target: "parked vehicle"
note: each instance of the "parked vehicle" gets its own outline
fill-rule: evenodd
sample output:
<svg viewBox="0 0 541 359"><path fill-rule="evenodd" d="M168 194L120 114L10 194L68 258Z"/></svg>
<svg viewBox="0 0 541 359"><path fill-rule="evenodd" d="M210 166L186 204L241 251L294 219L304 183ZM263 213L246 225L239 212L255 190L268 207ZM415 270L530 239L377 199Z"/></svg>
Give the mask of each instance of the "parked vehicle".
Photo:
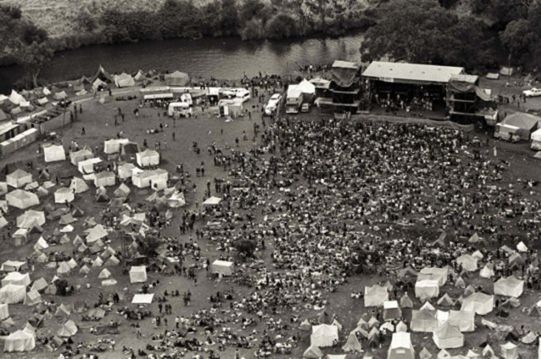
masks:
<svg viewBox="0 0 541 359"><path fill-rule="evenodd" d="M536 97L541 96L541 89L539 88L532 88L528 90L524 90L523 93L526 97Z"/></svg>
<svg viewBox="0 0 541 359"><path fill-rule="evenodd" d="M280 105L282 99L282 95L278 93L276 93L272 95L267 104L265 107L264 111L265 115L270 116L274 114L276 112Z"/></svg>

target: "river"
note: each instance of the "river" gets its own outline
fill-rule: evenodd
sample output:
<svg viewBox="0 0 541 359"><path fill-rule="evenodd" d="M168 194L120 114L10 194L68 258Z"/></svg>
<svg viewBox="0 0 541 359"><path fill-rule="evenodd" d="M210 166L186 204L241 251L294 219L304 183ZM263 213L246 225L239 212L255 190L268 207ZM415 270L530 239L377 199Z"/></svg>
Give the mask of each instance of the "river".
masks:
<svg viewBox="0 0 541 359"><path fill-rule="evenodd" d="M359 50L363 37L359 34L333 39L307 39L291 41L242 41L237 38L186 40L181 39L143 42L131 44L93 46L57 53L52 61L42 70L41 80L45 82L56 82L79 78L83 75L92 76L100 64L111 73L128 72L135 73L138 69L179 70L186 72L193 76L213 77L221 79L238 79L245 74L249 76L258 74L258 72L273 74L284 74L298 69L299 65L331 63L335 59L360 61ZM5 93L9 92L16 82L23 75L23 71L19 66L0 67L0 92Z"/></svg>

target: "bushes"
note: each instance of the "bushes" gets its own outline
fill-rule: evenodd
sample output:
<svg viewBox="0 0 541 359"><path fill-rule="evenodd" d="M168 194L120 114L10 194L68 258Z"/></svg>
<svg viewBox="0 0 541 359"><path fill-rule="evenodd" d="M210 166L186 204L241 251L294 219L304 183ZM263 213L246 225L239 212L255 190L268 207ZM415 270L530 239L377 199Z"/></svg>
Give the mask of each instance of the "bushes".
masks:
<svg viewBox="0 0 541 359"><path fill-rule="evenodd" d="M296 19L285 13L279 13L271 18L267 24L267 36L272 39L279 39L295 37L299 35L299 30Z"/></svg>

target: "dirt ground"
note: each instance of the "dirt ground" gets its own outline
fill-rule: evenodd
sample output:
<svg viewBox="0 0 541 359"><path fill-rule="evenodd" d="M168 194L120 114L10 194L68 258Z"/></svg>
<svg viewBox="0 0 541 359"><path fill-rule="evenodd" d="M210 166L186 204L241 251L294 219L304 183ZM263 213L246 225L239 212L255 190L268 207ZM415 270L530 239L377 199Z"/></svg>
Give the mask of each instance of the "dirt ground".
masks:
<svg viewBox="0 0 541 359"><path fill-rule="evenodd" d="M152 149L158 141L161 145L161 167L174 174L176 165L182 163L196 186L195 190L186 194L189 209L197 207L203 199L206 183L214 178L228 176L221 169L213 166L211 157L205 149L214 142L218 147L235 147L235 137L240 139L239 150L249 150L253 145L252 139L254 123L263 124L259 111L255 110L262 105L251 100L253 112L252 120L245 118L226 122L216 116L216 109L208 109L192 118L174 121L164 116L162 112L152 108L143 108L138 119L132 114L137 105L137 101L109 102L101 104L93 100L83 103L83 112L75 123L56 132L67 149L73 140L82 146L87 145L101 153L104 139L115 137L120 130L128 138L141 144L146 139ZM223 292L230 288L240 298L250 291L227 280L218 282L207 278L204 273L199 273L197 285L185 277L165 276L149 273L149 282L159 280L159 284L152 292L161 294L165 290L191 291L194 299L189 307L183 306L181 298L170 298L174 314L168 316L169 328L173 328L175 315L188 316L198 310L209 307L208 297L218 290ZM383 279L376 276L355 276L329 296L327 312L336 314L344 329L341 335L341 343L362 315L370 310L364 308L362 300L351 298L351 292L363 291L363 287ZM84 299L90 303L97 301L99 291L106 294L116 290L124 297L122 305L130 305L131 299L138 286L128 284L128 275L119 267L111 267L111 272L119 284L114 287L102 287L97 279L97 270L93 269L87 278L81 278L76 272L68 277L70 282L83 285L72 297L58 297L43 295L44 300L73 304ZM485 133L469 133L481 138L485 151L492 151L496 146L499 158L513 163L505 181L516 184L518 178L539 180L541 173L538 160L533 159L527 144L511 144L491 140L485 141ZM149 318L141 322L143 340L137 339L135 328L118 315L110 313L101 322L113 320L121 322L120 334L116 338L116 352L100 353L100 357L114 359L122 357L120 350L124 346L135 349L144 348L153 334L164 330L164 326L154 329ZM34 235L26 246L15 248L9 242L0 243L0 262L10 259L23 259L32 253L32 245L39 236ZM0 162L0 166L16 161L26 162L32 158L39 168L45 165L38 151L40 143L36 143ZM98 218L107 205L93 201L93 185L90 190L74 202L86 212ZM530 318L517 308L506 322L518 325L525 322L533 330L541 331L541 322ZM22 326L31 313L25 305L10 305L10 312L18 327ZM84 322L73 340L77 342L95 342L99 338L89 333L92 322ZM413 340L417 353L424 345L434 353L436 349L430 335L413 334ZM179 235L179 216L175 216L170 226L165 229L164 234L182 241L190 241L190 235ZM59 353L44 353L39 350L28 354L1 354L7 358L57 358ZM203 250L202 256L213 259L219 256L214 244L202 239L199 243ZM487 330L480 330L466 335L466 347L470 347L483 341ZM302 340L292 354L284 357L299 358L309 344L309 335L299 331ZM53 174L68 170L75 174L76 170L67 161L48 166ZM539 293L526 290L520 302L529 306L541 299ZM136 190L129 197L130 204L140 202L150 194L150 190ZM52 278L54 270L39 267L39 271L30 275L33 280L43 275L48 279ZM119 107L126 114L125 121L115 126L113 116ZM315 316L315 310L299 308L297 313L301 318ZM205 162L206 177L195 177L195 168ZM149 128L158 129L160 123L167 125L163 133L147 134ZM521 345L521 350L525 357L531 357L535 350ZM268 264L272 245L265 252L257 254ZM313 109L311 114L299 116L298 120L307 120L311 117L321 116ZM43 325L53 332L59 327L59 321ZM220 355L224 358L233 358L234 349L230 348ZM193 141L197 142L202 151L198 156L192 150ZM254 349L240 351L247 358L253 358ZM538 186L531 189L531 196L540 196L541 192ZM45 231L50 233L57 223L46 223ZM75 233L82 233L82 223L75 223ZM14 218L22 212L10 209L10 217ZM280 313L283 319L288 321L293 313ZM148 306L157 314L157 303ZM80 314L74 313L75 322L80 323ZM232 324L234 330L241 330L241 324ZM376 356L385 356L385 350L378 350ZM248 330L256 329L260 333L263 326L259 325ZM244 130L250 140L242 141ZM87 130L84 136L80 133L83 127ZM490 314L487 319L493 320L496 315ZM48 250L59 250L64 247L55 247ZM176 141L172 140L172 131L176 136ZM452 292L454 288L442 288ZM86 283L90 284L91 288L85 288ZM68 244L64 249L72 250ZM118 249L118 242L112 245ZM333 352L341 352L338 347ZM450 351L455 354L462 351ZM225 316L231 313L221 313Z"/></svg>

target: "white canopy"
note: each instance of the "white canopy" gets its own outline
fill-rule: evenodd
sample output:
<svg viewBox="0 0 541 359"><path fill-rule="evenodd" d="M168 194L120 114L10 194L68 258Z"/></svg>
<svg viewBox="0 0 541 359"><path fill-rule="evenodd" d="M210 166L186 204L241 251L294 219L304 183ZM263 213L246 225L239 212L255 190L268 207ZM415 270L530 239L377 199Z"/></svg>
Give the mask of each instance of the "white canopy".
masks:
<svg viewBox="0 0 541 359"><path fill-rule="evenodd" d="M41 147L43 148L44 158L45 162L49 163L50 162L61 161L66 160L66 154L63 146L61 145L45 144Z"/></svg>
<svg viewBox="0 0 541 359"><path fill-rule="evenodd" d="M94 172L94 166L97 164L102 162L103 161L99 158L95 157L95 158L86 159L78 162L77 164L79 172L83 174L89 174Z"/></svg>
<svg viewBox="0 0 541 359"><path fill-rule="evenodd" d="M461 308L462 311L472 311L480 315L484 315L489 313L493 310L494 306L494 296L479 292L475 292L463 300Z"/></svg>
<svg viewBox="0 0 541 359"><path fill-rule="evenodd" d="M132 304L151 304L153 300L154 294L135 294L132 300Z"/></svg>
<svg viewBox="0 0 541 359"><path fill-rule="evenodd" d="M61 204L70 203L75 199L74 192L71 188L64 187L60 187L62 188L59 188L55 191L54 196L55 203Z"/></svg>
<svg viewBox="0 0 541 359"><path fill-rule="evenodd" d="M132 266L129 271L130 283L141 283L146 281L147 279L146 266L142 265L144 266Z"/></svg>
<svg viewBox="0 0 541 359"><path fill-rule="evenodd" d="M311 343L312 346L316 346L321 348L325 347L329 347L335 345L338 341L338 327L334 325L321 324L321 325L312 326Z"/></svg>
<svg viewBox="0 0 541 359"><path fill-rule="evenodd" d="M40 226L44 225L46 221L45 214L43 211L31 210L27 210L21 215L17 217L17 227L20 228L32 229L35 226Z"/></svg>
<svg viewBox="0 0 541 359"><path fill-rule="evenodd" d="M416 297L422 301L439 296L439 281L431 279L425 279L423 280L418 280L415 284L415 293Z"/></svg>
<svg viewBox="0 0 541 359"><path fill-rule="evenodd" d="M28 273L23 274L19 272L9 272L1 281L2 287L12 284L13 285L27 286L32 282Z"/></svg>
<svg viewBox="0 0 541 359"><path fill-rule="evenodd" d="M97 187L101 187L114 186L116 183L116 177L113 171L104 171L104 172L100 172L95 174L94 181L95 186Z"/></svg>
<svg viewBox="0 0 541 359"><path fill-rule="evenodd" d="M160 159L160 155L157 151L148 149L145 150L136 154L136 158L137 164L141 167L155 166L159 165Z"/></svg>
<svg viewBox="0 0 541 359"><path fill-rule="evenodd" d="M220 204L222 199L218 197L212 196L211 196L202 203L202 205L207 206L212 206Z"/></svg>
<svg viewBox="0 0 541 359"><path fill-rule="evenodd" d="M126 144L130 142L129 139L123 138L119 138L121 139L112 139L104 141L104 153L109 154L119 153L121 148L121 144Z"/></svg>
<svg viewBox="0 0 541 359"><path fill-rule="evenodd" d="M520 280L513 276L510 276L505 278L501 278L494 283L494 294L504 296L517 298L521 296L523 292L524 288L524 281Z"/></svg>
<svg viewBox="0 0 541 359"><path fill-rule="evenodd" d="M232 262L220 260L216 260L211 264L211 269L212 273L218 274L224 276L229 276L233 274L234 263Z"/></svg>
<svg viewBox="0 0 541 359"><path fill-rule="evenodd" d="M27 184L32 182L32 175L24 170L18 169L6 175L6 180L7 184L15 188L20 188Z"/></svg>
<svg viewBox="0 0 541 359"><path fill-rule="evenodd" d="M16 331L5 338L4 343L4 352L21 352L30 351L35 348L35 334L31 332L25 328L26 329Z"/></svg>
<svg viewBox="0 0 541 359"><path fill-rule="evenodd" d="M364 303L365 307L379 307L383 306L383 303L388 300L389 296L387 288L384 286L375 285L371 286L365 286L364 297Z"/></svg>
<svg viewBox="0 0 541 359"><path fill-rule="evenodd" d="M434 342L439 349L460 348L464 345L464 336L457 327L453 326L447 322L435 330L433 334L433 338Z"/></svg>
<svg viewBox="0 0 541 359"><path fill-rule="evenodd" d="M0 303L4 303L11 304L20 303L24 301L26 293L26 287L23 285L8 284L0 288Z"/></svg>

